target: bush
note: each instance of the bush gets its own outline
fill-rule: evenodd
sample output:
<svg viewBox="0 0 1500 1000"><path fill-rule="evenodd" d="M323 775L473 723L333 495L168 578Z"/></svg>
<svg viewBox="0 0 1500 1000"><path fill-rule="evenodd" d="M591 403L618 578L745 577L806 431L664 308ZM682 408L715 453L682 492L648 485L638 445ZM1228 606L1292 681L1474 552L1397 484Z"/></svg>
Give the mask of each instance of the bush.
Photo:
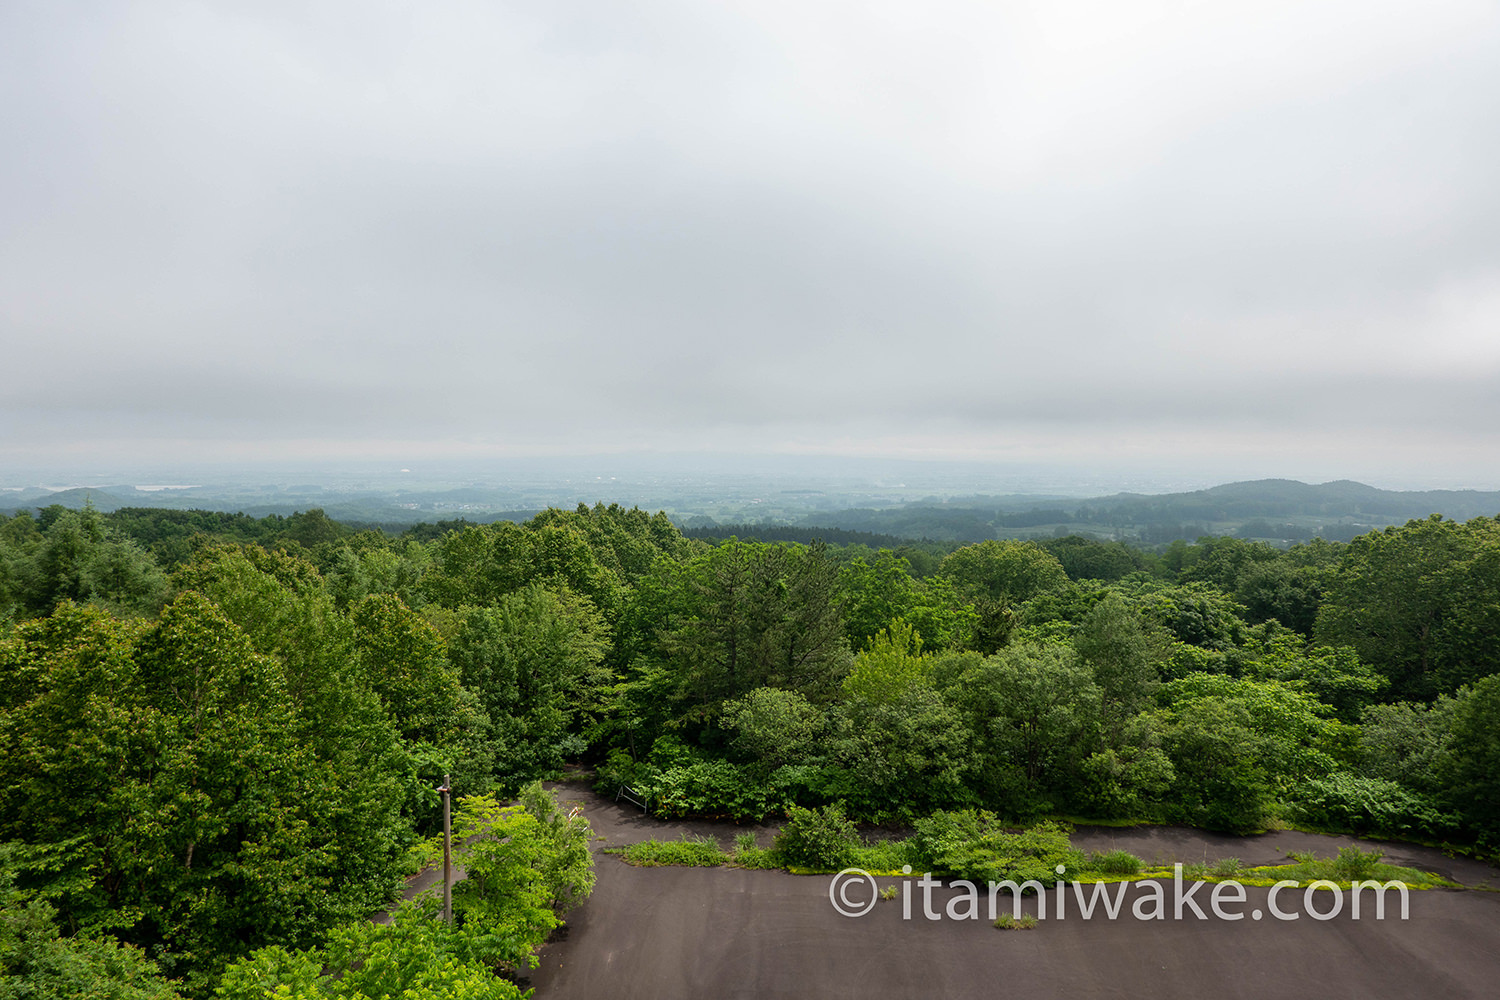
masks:
<svg viewBox="0 0 1500 1000"><path fill-rule="evenodd" d="M613 749L605 761L596 767L594 789L601 794L614 797L623 785L639 793L646 793L655 783L661 771L647 761L638 761L625 749Z"/></svg>
<svg viewBox="0 0 1500 1000"><path fill-rule="evenodd" d="M1457 827L1457 817L1441 811L1427 798L1392 781L1358 776L1344 772L1336 772L1325 777L1304 782L1294 790L1290 804L1290 816L1294 821L1319 828L1360 832L1375 831L1396 835L1411 834L1443 835Z"/></svg>
<svg viewBox="0 0 1500 1000"><path fill-rule="evenodd" d="M654 762L636 762L622 751L614 751L607 762L599 767L595 789L612 797L623 784L649 800L651 814L667 817L694 816L756 820L785 811L792 803L811 797L810 786L817 778L817 768L801 765L781 767L765 776L751 766L741 766L722 760L697 760L660 767Z"/></svg>
<svg viewBox="0 0 1500 1000"><path fill-rule="evenodd" d="M267 998L337 998L400 997L409 1000L522 1000L526 996L514 982L495 973L500 969L533 968L534 962L510 965L516 953L507 927L482 927L472 924L449 927L439 917L435 900L420 900L398 906L389 925L358 921L333 928L324 947L293 952L278 946L259 949L228 967L214 995L221 1000L263 1000ZM110 992L91 996L127 996Z"/></svg>
<svg viewBox="0 0 1500 1000"><path fill-rule="evenodd" d="M807 809L795 806L790 809L788 821L776 838L773 852L784 865L820 869L835 869L847 864L858 841L853 823L846 817L841 804L835 802L820 809Z"/></svg>
<svg viewBox="0 0 1500 1000"><path fill-rule="evenodd" d="M870 842L853 849L850 863L871 872L894 872L914 862L906 841L893 839Z"/></svg>
<svg viewBox="0 0 1500 1000"><path fill-rule="evenodd" d="M1016 881L1035 880L1048 885L1058 879L1057 865L1075 873L1085 868L1083 854L1072 847L1065 831L1055 823L1043 823L1021 832L1008 832L992 814L984 811L963 810L951 812L938 812L916 823L909 850L919 865L938 874L996 882L1011 879Z"/></svg>

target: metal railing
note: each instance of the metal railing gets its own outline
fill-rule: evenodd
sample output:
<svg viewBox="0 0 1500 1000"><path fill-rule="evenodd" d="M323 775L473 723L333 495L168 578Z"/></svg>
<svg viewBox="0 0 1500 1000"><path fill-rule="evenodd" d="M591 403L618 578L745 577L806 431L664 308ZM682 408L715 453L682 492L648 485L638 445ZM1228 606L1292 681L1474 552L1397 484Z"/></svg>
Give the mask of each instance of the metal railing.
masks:
<svg viewBox="0 0 1500 1000"><path fill-rule="evenodd" d="M627 785L621 784L618 789L614 800L618 802L622 799L642 809L645 814L650 815L650 798L649 793L638 793Z"/></svg>

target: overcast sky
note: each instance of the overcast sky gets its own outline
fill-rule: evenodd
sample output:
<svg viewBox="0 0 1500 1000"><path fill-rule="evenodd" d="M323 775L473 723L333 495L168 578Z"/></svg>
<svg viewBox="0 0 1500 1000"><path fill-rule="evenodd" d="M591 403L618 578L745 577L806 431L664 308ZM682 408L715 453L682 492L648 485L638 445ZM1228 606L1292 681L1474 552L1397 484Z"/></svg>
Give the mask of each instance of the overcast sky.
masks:
<svg viewBox="0 0 1500 1000"><path fill-rule="evenodd" d="M4 0L0 23L0 465L104 460L472 457L650 451L875 455L1223 468L1225 475L1500 486L1500 5L1490 0L1133 0L1005 2L606 2L86 3Z"/></svg>

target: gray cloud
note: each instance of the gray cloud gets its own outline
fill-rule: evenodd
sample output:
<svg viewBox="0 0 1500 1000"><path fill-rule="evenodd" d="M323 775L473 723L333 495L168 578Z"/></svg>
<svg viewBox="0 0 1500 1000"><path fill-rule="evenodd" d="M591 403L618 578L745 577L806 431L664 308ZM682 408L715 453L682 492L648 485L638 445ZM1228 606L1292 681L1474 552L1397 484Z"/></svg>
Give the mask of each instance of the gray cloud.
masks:
<svg viewBox="0 0 1500 1000"><path fill-rule="evenodd" d="M259 5L241 10L182 4L8 5L0 14L0 131L16 154L0 160L0 326L5 335L0 456L181 446L185 456L222 442L305 453L398 441L477 453L697 448L996 456L1043 451L1089 460L1114 443L1186 462L1275 455L1312 473L1341 455L1462 470L1495 443L1500 377L1500 72L1496 10L1468 3L1160 3L1137 4L686 4Z"/></svg>

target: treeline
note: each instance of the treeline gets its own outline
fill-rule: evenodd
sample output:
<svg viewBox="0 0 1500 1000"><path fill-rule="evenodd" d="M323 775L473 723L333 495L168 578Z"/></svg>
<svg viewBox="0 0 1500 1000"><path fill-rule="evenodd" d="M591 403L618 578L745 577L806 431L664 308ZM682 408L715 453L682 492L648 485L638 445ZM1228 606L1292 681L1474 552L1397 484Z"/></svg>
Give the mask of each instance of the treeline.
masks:
<svg viewBox="0 0 1500 1000"><path fill-rule="evenodd" d="M983 809L1017 821L1059 816L1174 822L1240 832L1278 822L1497 846L1500 825L1500 519L1415 521L1340 544L1317 539L1285 549L1229 537L1176 542L1157 553L1080 537L908 548L686 538L664 515L599 505L542 512L529 521L419 529L400 537L339 525L318 513L265 519L163 512L46 511L0 521L0 794L5 926L31 920L31 936L142 972L148 959L196 997L268 969L301 969L308 995L332 995L321 969L365 967L360 945L328 952L389 895L437 818L436 782L451 773L456 794L509 797L570 761L592 762L609 790L627 783L662 813L756 819L835 803L856 819L914 821L939 810ZM578 896L558 882L511 892L532 906L526 917L481 900L471 910L546 934L539 912ZM537 805L535 831L505 843L543 845L558 820ZM507 882L560 865L508 858ZM473 943L428 937L421 946L457 955ZM526 950L513 948L485 967L517 968Z"/></svg>
<svg viewBox="0 0 1500 1000"><path fill-rule="evenodd" d="M834 546L857 545L873 548L898 548L910 543L910 539L889 535L833 528L759 524L724 524L681 528L683 534L686 538L713 542L724 541L734 538L742 541L781 542L808 544L819 542Z"/></svg>

